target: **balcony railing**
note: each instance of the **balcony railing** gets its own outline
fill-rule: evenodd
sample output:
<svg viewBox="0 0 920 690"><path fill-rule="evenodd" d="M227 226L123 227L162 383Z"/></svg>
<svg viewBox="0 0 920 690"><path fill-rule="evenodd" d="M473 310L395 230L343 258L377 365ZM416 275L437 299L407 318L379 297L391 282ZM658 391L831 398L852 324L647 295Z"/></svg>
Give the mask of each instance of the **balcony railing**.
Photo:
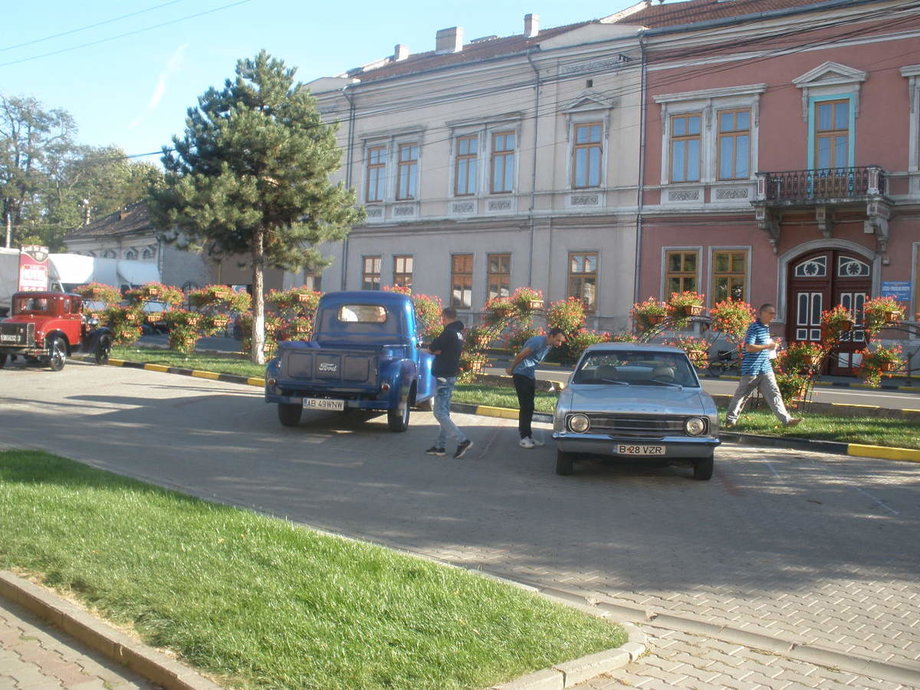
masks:
<svg viewBox="0 0 920 690"><path fill-rule="evenodd" d="M887 178L883 170L877 166L852 167L757 173L758 183L757 201L791 205L799 203L808 204L833 202L862 201L872 197L887 196Z"/></svg>

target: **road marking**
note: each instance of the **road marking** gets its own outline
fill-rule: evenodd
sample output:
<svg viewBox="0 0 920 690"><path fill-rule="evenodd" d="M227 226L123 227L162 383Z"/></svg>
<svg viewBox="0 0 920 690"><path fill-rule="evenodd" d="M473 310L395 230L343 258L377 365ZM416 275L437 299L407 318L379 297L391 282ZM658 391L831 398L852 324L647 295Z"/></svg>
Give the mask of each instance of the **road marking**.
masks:
<svg viewBox="0 0 920 690"><path fill-rule="evenodd" d="M873 495L867 491L859 487L854 487L857 491L863 494L875 502L876 505L880 506L894 515L899 515L899 512L895 510L889 506L884 502Z"/></svg>

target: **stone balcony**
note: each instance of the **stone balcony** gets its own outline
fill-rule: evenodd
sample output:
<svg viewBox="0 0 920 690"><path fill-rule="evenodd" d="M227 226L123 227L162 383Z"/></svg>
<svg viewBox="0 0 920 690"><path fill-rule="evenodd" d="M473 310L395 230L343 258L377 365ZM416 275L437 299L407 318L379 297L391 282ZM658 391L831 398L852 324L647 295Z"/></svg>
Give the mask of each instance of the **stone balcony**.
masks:
<svg viewBox="0 0 920 690"><path fill-rule="evenodd" d="M877 235L879 252L886 258L891 201L888 196L888 179L884 170L878 166L852 167L771 172L757 172L757 195L751 203L755 210L755 216L761 229L767 232L775 253L780 238L783 214L793 212L805 212L814 213L815 222L826 239L832 236L836 212L865 211L864 232Z"/></svg>

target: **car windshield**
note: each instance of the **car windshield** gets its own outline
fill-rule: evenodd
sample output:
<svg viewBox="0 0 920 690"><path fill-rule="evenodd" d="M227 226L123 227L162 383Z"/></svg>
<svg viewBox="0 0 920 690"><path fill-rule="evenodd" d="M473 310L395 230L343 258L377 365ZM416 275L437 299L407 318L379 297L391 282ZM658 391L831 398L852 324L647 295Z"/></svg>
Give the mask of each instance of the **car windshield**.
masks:
<svg viewBox="0 0 920 690"><path fill-rule="evenodd" d="M13 303L13 315L26 314L50 314L51 299L47 297L30 297L17 297Z"/></svg>
<svg viewBox="0 0 920 690"><path fill-rule="evenodd" d="M687 356L681 353L637 349L633 350L609 351L600 350L588 353L581 360L574 374L573 383L602 385L606 384L625 385L698 387L698 380L690 365Z"/></svg>

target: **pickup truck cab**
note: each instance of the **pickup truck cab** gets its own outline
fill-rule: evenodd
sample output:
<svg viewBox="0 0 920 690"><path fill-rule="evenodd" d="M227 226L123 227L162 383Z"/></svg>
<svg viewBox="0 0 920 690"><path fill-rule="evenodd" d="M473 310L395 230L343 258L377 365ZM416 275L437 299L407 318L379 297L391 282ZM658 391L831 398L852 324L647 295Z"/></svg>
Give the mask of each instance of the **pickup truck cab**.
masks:
<svg viewBox="0 0 920 690"><path fill-rule="evenodd" d="M108 361L113 339L110 329L98 326L98 322L84 314L82 296L57 292L18 292L12 296L12 315L0 322L0 368L4 365L8 357L23 356L28 361L37 361L47 364L53 371L60 371L64 366L67 358L77 351L93 355L97 363L102 364Z"/></svg>
<svg viewBox="0 0 920 690"><path fill-rule="evenodd" d="M345 411L355 409L387 411L389 430L396 432L406 431L409 424L410 408L430 402L435 390L435 380L431 373L433 356L420 348L415 311L411 298L403 294L375 291L328 292L320 300L316 311L312 341L279 342L277 356L267 364L265 380L265 401L278 404L279 422L287 427L299 424L303 410Z"/></svg>

